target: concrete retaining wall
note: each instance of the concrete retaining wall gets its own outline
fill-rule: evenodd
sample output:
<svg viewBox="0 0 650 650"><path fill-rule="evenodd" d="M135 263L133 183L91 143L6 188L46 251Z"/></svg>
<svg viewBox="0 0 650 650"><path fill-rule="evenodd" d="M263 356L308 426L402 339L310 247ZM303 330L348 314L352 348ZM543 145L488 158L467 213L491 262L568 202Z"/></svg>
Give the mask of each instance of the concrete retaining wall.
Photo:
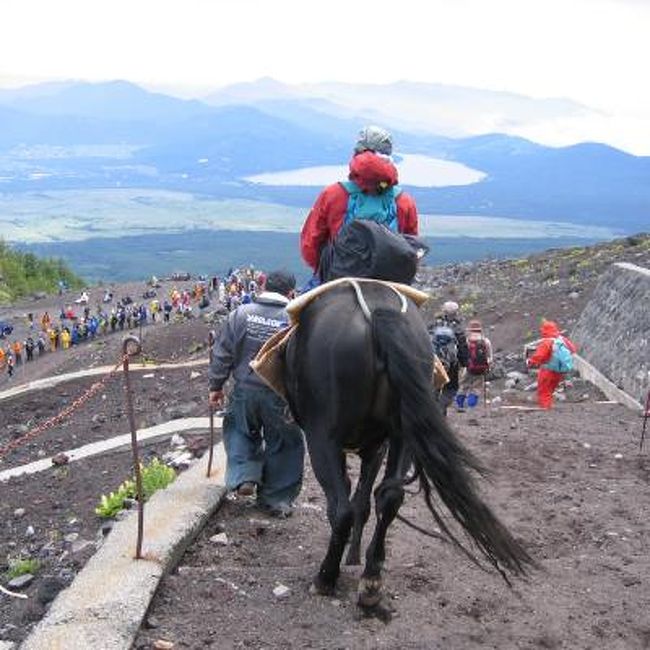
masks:
<svg viewBox="0 0 650 650"><path fill-rule="evenodd" d="M650 389L650 270L628 263L616 263L604 274L590 301L585 308L571 335L579 347L579 354L615 385L641 404L645 404L646 395Z"/></svg>

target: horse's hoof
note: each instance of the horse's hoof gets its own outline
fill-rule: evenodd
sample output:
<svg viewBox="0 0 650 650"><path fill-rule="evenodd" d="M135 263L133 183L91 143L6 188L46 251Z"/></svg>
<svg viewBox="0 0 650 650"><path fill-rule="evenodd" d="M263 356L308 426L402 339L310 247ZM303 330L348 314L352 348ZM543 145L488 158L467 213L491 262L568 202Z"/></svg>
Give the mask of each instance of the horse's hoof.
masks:
<svg viewBox="0 0 650 650"><path fill-rule="evenodd" d="M357 566L361 564L359 552L349 552L346 557L345 565L349 566Z"/></svg>
<svg viewBox="0 0 650 650"><path fill-rule="evenodd" d="M371 618L379 620L385 624L388 624L392 621L395 611L387 607L381 602L373 607L366 607L360 606L359 609L363 618Z"/></svg>
<svg viewBox="0 0 650 650"><path fill-rule="evenodd" d="M382 595L381 591L382 587L382 583L381 578L364 578L362 577L359 583L358 592L358 606L365 608L373 608L378 606L381 600Z"/></svg>
<svg viewBox="0 0 650 650"><path fill-rule="evenodd" d="M330 596L334 595L335 589L333 585L326 584L317 577L313 581L309 588L309 592L311 595Z"/></svg>

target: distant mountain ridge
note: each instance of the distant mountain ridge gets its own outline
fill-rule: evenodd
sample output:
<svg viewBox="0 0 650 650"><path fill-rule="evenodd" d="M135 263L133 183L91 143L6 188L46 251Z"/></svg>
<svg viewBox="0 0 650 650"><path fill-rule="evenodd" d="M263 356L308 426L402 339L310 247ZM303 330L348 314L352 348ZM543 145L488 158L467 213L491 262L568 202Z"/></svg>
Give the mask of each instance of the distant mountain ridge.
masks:
<svg viewBox="0 0 650 650"><path fill-rule="evenodd" d="M11 192L128 187L172 189L222 198L243 198L307 208L314 199L314 188L263 186L244 181L245 176L267 172L346 163L359 127L386 112L392 103L415 97L408 105L424 111L436 93L451 106L453 101L467 104L465 110L476 115L501 115L507 106L515 106L512 119L545 118L562 115L578 115L587 108L564 100L535 100L507 94L450 87L405 83L362 88L359 100L350 99L353 88L343 84L291 87L268 80L225 88L203 101L182 99L148 91L129 82L48 84L0 93L0 192ZM650 223L650 157L634 156L603 144L587 143L554 149L500 132L459 139L408 128L409 119L382 122L393 130L397 153L416 153L459 162L487 174L486 180L467 186L411 189L423 213L482 215L614 226L624 232L636 232ZM373 116L362 110L367 97L374 98ZM408 177L401 180L408 189Z"/></svg>
<svg viewBox="0 0 650 650"><path fill-rule="evenodd" d="M533 121L550 120L594 113L592 109L567 99L535 99L517 94L442 84L401 81L389 84L362 84L328 83L286 85L266 77L254 82L234 84L218 90L203 98L206 103L216 106L253 103L268 107L275 102L319 102L319 111L341 118L360 117L371 118L399 129L455 137L463 137L493 131L505 131L507 127L526 124Z"/></svg>

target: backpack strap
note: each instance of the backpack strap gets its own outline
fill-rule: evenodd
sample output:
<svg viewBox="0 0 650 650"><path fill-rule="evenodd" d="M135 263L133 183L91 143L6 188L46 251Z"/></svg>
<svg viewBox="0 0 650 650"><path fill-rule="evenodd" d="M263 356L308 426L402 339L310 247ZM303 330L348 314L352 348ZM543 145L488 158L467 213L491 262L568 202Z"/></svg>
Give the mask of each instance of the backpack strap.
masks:
<svg viewBox="0 0 650 650"><path fill-rule="evenodd" d="M341 181L340 184L348 194L348 201L345 215L344 216L343 224L346 225L354 220L354 216L357 211L358 202L362 191L358 185L352 181Z"/></svg>
<svg viewBox="0 0 650 650"><path fill-rule="evenodd" d="M348 194L358 193L362 192L361 188L353 181L347 180L349 181L340 181L339 184L345 189Z"/></svg>

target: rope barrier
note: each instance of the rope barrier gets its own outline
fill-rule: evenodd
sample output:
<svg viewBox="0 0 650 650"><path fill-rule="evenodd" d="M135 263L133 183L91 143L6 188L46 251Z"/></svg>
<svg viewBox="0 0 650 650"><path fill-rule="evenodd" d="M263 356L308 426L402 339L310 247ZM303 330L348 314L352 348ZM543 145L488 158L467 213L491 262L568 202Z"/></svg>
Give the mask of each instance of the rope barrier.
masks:
<svg viewBox="0 0 650 650"><path fill-rule="evenodd" d="M0 448L0 458L1 458L35 438L43 432L56 426L62 422L76 411L99 392L106 384L111 379L117 374L118 370L123 363L123 357L121 357L110 371L100 380L96 382L69 405L56 415L49 418L26 433Z"/></svg>
<svg viewBox="0 0 650 650"><path fill-rule="evenodd" d="M131 443L136 484L138 507L138 529L135 558L141 560L144 531L144 499L133 400L133 391L130 379L129 368L130 357L141 356L143 365L149 363L177 365L183 361L159 358L144 354L140 338L129 334L123 340L121 356L112 368L98 381L94 383L76 399L56 415L49 418L29 431L0 448L0 459L12 451L23 446L44 432L56 426L64 421L104 388L108 381L116 376L121 366L124 377L124 389L127 419L131 433ZM207 477L210 477L212 466L214 439L214 407L209 403L210 429L210 444ZM211 330L208 341L211 361L215 334ZM2 592L11 595L15 595L5 589L0 586Z"/></svg>

